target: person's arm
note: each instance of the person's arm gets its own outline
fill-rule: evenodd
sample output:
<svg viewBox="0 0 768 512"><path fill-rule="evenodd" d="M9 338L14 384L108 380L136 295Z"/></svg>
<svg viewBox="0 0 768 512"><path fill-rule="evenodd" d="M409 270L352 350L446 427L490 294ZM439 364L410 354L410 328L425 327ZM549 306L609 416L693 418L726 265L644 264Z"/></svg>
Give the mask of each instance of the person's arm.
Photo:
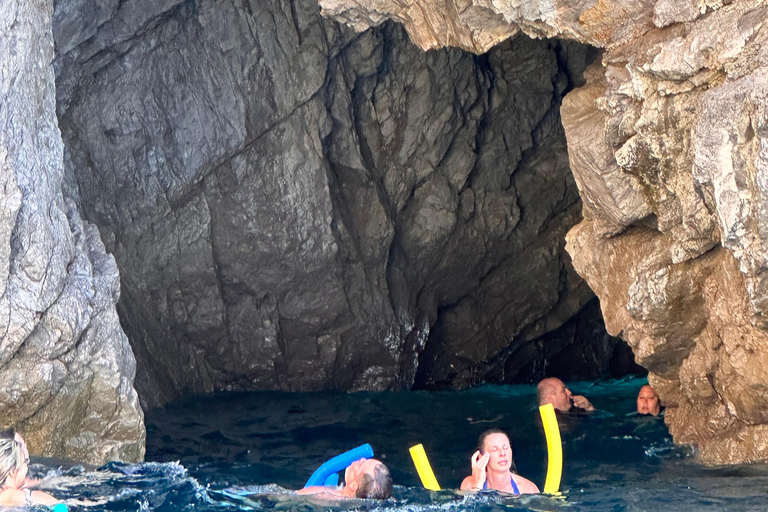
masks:
<svg viewBox="0 0 768 512"><path fill-rule="evenodd" d="M490 456L489 452L481 456L480 451L476 451L471 458L472 475L465 478L460 487L461 490L482 490L484 484L486 480L486 469Z"/></svg>
<svg viewBox="0 0 768 512"><path fill-rule="evenodd" d="M60 502L56 498L45 492L36 490L31 492L31 499L34 504L47 505L47 506L54 505L58 504Z"/></svg>
<svg viewBox="0 0 768 512"><path fill-rule="evenodd" d="M594 411L595 409L593 405L592 405L587 398L581 395L574 395L572 398L573 404L574 406L587 411Z"/></svg>

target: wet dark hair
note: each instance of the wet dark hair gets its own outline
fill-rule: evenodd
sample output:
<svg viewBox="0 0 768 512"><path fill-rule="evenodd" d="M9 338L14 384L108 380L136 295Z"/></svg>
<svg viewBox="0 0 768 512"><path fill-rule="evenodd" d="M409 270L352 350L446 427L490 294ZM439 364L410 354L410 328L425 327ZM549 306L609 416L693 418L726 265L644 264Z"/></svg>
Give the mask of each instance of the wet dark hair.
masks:
<svg viewBox="0 0 768 512"><path fill-rule="evenodd" d="M509 435L504 431L498 428L491 428L481 433L478 439L478 444L477 449L481 454L485 454L484 445L485 441L488 436L494 434L503 434L509 439L510 443L510 470L516 474L516 466L514 460L514 452L511 445L512 441Z"/></svg>
<svg viewBox="0 0 768 512"><path fill-rule="evenodd" d="M393 483L392 478L388 469L383 463L379 463L375 467L373 476L366 473L362 473L358 480L359 485L356 491L356 497L366 499L387 499L392 496L393 488Z"/></svg>

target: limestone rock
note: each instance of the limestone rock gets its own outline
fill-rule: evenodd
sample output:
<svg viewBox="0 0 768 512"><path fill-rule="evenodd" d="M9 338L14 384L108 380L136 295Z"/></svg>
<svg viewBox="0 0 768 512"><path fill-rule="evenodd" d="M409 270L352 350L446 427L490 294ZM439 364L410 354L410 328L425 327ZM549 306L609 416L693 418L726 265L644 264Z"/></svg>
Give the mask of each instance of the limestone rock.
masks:
<svg viewBox="0 0 768 512"><path fill-rule="evenodd" d="M57 4L57 9L79 9L88 14L80 21L69 12L59 13L57 71L58 114L86 218L98 226L108 251L114 254L121 272L122 292L118 310L137 357L137 384L143 404L153 406L184 395L223 389L380 389L409 387L418 379L424 385L467 385L480 381L489 362L558 328L594 296L568 263L562 237L580 218L579 194L570 173L559 114L561 96L578 82L595 52L580 44L514 39L480 58L455 49L424 53L410 43L401 28L391 23L358 35L322 17L315 2L123 2L116 6L74 1ZM471 352L457 348L464 343L479 349Z"/></svg>
<svg viewBox="0 0 768 512"><path fill-rule="evenodd" d="M318 0L324 14L361 31L387 20L393 20L403 24L414 43L425 50L454 46L479 54L484 53L498 43L520 32L536 38L568 38L599 47L611 47L633 39L654 28L653 2L637 2L629 0L604 0L597 2L576 2L564 0L508 0L497 2L482 0L456 0L442 1L404 0L383 1L371 0ZM676 12L661 11L665 19L680 15Z"/></svg>
<svg viewBox="0 0 768 512"><path fill-rule="evenodd" d="M602 58L586 74L588 84L565 97L562 110L571 166L583 201L584 220L568 234L568 250L578 271L599 296L608 331L629 341L639 362L648 368L668 411L666 420L677 441L697 446L704 462L725 463L768 459L768 423L764 418L766 335L765 186L768 157L766 135L767 6L760 0L549 2L375 2L320 0L324 13L361 30L390 18L404 23L413 40L424 49L455 45L481 54L506 33L522 31L531 36L574 39L603 49Z"/></svg>
<svg viewBox="0 0 768 512"><path fill-rule="evenodd" d="M0 409L3 428L14 426L25 436L33 454L67 458L98 464L111 460L137 461L144 457L144 418L133 383L136 363L118 319L115 307L120 289L115 259L106 254L95 226L83 221L78 206L79 199L64 171L63 146L55 113L55 88L53 64L52 2L6 2L0 10L0 171L2 213L0 219L0 317L4 334L0 343Z"/></svg>
<svg viewBox="0 0 768 512"><path fill-rule="evenodd" d="M608 330L630 341L639 363L648 368L664 402L669 404L666 420L676 441L696 446L703 461L719 464L767 459L764 410L765 350L759 348L768 341L763 316L765 296L761 291L765 265L760 224L764 223L760 197L766 159L760 134L765 131L765 50L764 5L735 1L684 26L674 25L605 53L603 71L595 70L592 84L599 92L576 91L564 101L563 116L572 156L588 149L589 142L579 140L579 124L570 115L593 104L605 116L603 141L612 148L615 159L601 168L631 186L639 182L652 215L640 220L624 223L610 239L602 227L610 210L593 209L582 224L568 235L569 247L575 266L600 296ZM594 172L571 158L574 173Z"/></svg>

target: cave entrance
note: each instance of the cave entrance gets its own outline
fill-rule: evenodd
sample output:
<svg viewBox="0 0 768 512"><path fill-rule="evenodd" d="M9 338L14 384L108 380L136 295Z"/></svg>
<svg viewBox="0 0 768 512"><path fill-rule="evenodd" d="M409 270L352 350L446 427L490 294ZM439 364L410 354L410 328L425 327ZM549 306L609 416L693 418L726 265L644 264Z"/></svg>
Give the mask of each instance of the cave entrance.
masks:
<svg viewBox="0 0 768 512"><path fill-rule="evenodd" d="M536 378L577 353L584 357L573 377L604 375L615 345L599 328L599 311L592 292L573 271L563 248L565 233L580 220L581 204L569 165L559 108L564 94L581 83L582 70L596 57L596 49L570 42L513 37L480 57L455 49L424 52L413 46L402 28L391 22L359 34L321 17L315 1L166 2L155 11L131 17L124 6L90 17L73 17L59 1L55 10L57 111L65 147L67 171L75 177L84 218L98 226L107 250L115 256L123 285L118 311L138 362L136 385L146 408L187 394L250 389L379 389L445 385L464 386L487 380L511 382Z"/></svg>

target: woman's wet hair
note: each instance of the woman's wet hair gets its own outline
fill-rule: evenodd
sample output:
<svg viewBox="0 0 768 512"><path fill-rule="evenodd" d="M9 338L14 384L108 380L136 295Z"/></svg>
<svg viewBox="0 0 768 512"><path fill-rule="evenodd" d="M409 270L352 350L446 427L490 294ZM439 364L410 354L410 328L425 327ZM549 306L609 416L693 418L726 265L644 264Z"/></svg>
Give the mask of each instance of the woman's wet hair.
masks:
<svg viewBox="0 0 768 512"><path fill-rule="evenodd" d="M510 439L506 432L500 429L496 428L492 428L487 430L480 434L478 441L477 450L481 452L481 453L485 453L484 446L485 440L489 435L496 434L501 434L505 435L509 439Z"/></svg>
<svg viewBox="0 0 768 512"><path fill-rule="evenodd" d="M358 488L356 491L356 497L366 499L388 499L393 494L393 483L392 478L388 469L383 463L379 463L375 467L373 476L363 472L358 479Z"/></svg>
<svg viewBox="0 0 768 512"><path fill-rule="evenodd" d="M0 437L0 485L4 484L12 471L17 470L22 467L24 460L24 455L21 444L15 438L15 432L10 438Z"/></svg>
<svg viewBox="0 0 768 512"><path fill-rule="evenodd" d="M514 460L514 453L511 446L512 441L509 435L504 431L500 429L496 428L491 428L481 433L478 439L478 444L477 449L481 454L485 454L485 448L484 446L486 438L490 435L495 434L502 434L507 437L510 443L510 470L516 473L516 466Z"/></svg>

